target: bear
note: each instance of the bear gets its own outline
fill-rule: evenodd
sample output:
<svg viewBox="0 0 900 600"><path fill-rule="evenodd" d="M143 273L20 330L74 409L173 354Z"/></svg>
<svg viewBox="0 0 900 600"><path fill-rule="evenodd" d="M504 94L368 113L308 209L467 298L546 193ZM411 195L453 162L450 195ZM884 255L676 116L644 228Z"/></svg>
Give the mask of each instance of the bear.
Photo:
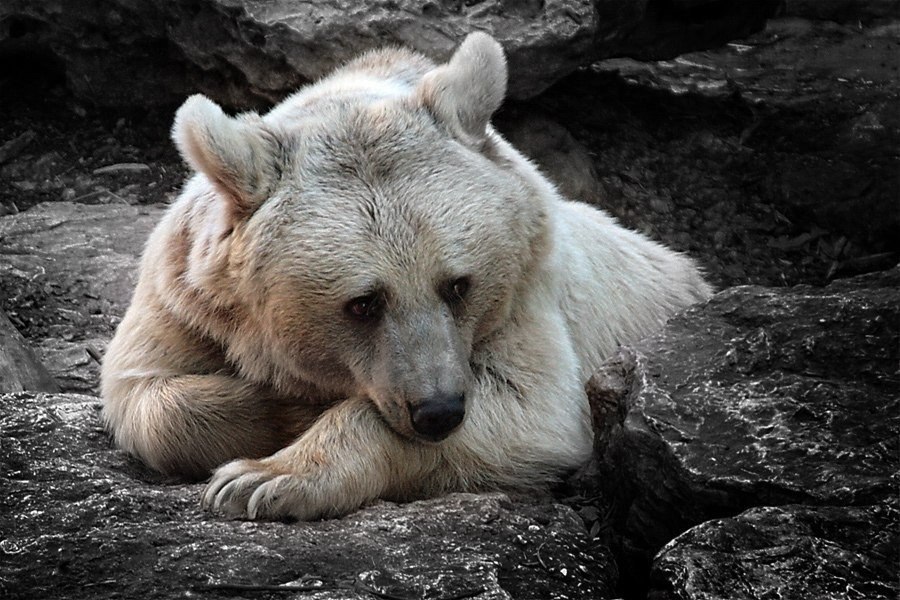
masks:
<svg viewBox="0 0 900 600"><path fill-rule="evenodd" d="M190 96L176 113L171 136L193 174L147 241L132 301L107 349L102 368L103 421L118 445L162 474L197 480L209 477L200 502L206 508L234 519L337 518L379 499L406 501L455 492L532 489L549 484L590 458L593 436L585 385L605 356L661 327L671 315L710 296L711 289L693 260L622 226L598 208L564 199L537 169L495 131L490 120L505 98L508 71L502 46L486 33L471 33L443 65L407 49L372 50L293 94L267 112L229 115L203 95Z"/></svg>

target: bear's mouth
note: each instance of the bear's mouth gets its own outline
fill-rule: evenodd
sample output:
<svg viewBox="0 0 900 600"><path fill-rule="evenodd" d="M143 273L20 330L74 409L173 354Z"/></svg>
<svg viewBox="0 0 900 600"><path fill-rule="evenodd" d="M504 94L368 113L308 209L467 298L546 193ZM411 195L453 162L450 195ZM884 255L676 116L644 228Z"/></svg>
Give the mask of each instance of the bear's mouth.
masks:
<svg viewBox="0 0 900 600"><path fill-rule="evenodd" d="M445 432L434 434L424 434L414 431L414 438L419 441L429 444L436 444L444 441L461 428L462 422L461 422Z"/></svg>

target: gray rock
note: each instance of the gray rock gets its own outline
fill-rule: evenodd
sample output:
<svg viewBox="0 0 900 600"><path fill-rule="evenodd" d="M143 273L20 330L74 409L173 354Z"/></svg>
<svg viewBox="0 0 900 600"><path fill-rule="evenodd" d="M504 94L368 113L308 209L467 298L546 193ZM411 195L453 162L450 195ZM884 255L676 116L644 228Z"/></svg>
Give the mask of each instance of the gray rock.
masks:
<svg viewBox="0 0 900 600"><path fill-rule="evenodd" d="M60 391L83 393L99 393L100 362L109 339L104 335L100 337L85 337L77 341L73 341L52 337L39 340L35 347L35 352L44 367L52 373Z"/></svg>
<svg viewBox="0 0 900 600"><path fill-rule="evenodd" d="M665 10L656 10L645 0L568 0L513 2L507 0L457 1L383 0L363 3L334 0L313 3L295 0L274 3L243 0L202 0L190 3L169 0L144 4L121 0L7 0L0 8L0 53L48 52L60 60L70 86L77 95L103 105L143 105L176 102L191 92L202 91L233 105L261 104L280 98L304 82L314 80L359 52L388 44L404 44L443 60L468 32L484 29L499 38L509 53L511 95L519 99L534 96L559 78L602 57L626 54L647 58L666 58L687 50L716 45L759 29L778 6L779 0L732 3L723 12L721 3L711 0L672 0Z"/></svg>
<svg viewBox="0 0 900 600"><path fill-rule="evenodd" d="M889 503L859 507L807 506L793 505L752 509L733 518L710 521L691 529L668 544L655 560L649 600L685 600L783 598L830 600L861 598L868 600L892 600L898 597L897 563L900 558L900 512L895 498Z"/></svg>
<svg viewBox="0 0 900 600"><path fill-rule="evenodd" d="M5 258L0 267L0 278L9 296L20 294L19 301L27 300L24 296L42 286L54 288L52 295L69 297L76 308L82 308L87 319L92 309L121 315L129 300L137 277L137 263L147 237L163 213L164 206L90 205L67 202L43 203L23 213L0 217L0 243ZM32 284L30 289L14 284L14 280L28 280ZM78 306L82 302L91 306ZM64 315L74 319L74 315Z"/></svg>
<svg viewBox="0 0 900 600"><path fill-rule="evenodd" d="M42 204L22 213L0 217L0 304L31 344L38 357L65 390L87 392L96 388L99 368L97 360L127 307L137 276L137 264L147 236L162 214L162 206L88 205L64 202Z"/></svg>
<svg viewBox="0 0 900 600"><path fill-rule="evenodd" d="M112 447L98 423L99 403L96 398L74 394L44 395L20 393L0 395L0 596L7 599L158 598L228 594L232 597L283 598L293 586L292 598L472 598L497 600L515 598L608 598L615 583L615 568L607 549L593 544L573 510L558 504L513 500L502 494L474 495L461 494L403 505L380 503L339 520L304 523L233 522L200 511L197 500L203 486L166 483Z"/></svg>
<svg viewBox="0 0 900 600"><path fill-rule="evenodd" d="M879 505L895 494L900 471L896 461L900 400L900 269L835 282L824 288L801 286L784 290L738 286L672 320L664 331L610 361L596 380L592 396L595 418L606 420L604 436L598 436L597 460L580 475L581 495L604 497L613 539L626 580L646 572L652 556L673 537L704 521L736 514L753 506L796 504L841 507Z"/></svg>

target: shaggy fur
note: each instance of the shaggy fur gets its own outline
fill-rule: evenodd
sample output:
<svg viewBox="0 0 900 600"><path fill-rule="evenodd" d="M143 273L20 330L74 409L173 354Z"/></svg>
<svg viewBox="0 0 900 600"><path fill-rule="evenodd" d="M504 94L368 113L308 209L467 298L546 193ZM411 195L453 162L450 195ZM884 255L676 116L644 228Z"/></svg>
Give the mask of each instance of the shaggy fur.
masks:
<svg viewBox="0 0 900 600"><path fill-rule="evenodd" d="M710 290L690 260L620 226L599 210L564 200L540 173L493 130L488 121L504 98L507 72L502 48L486 34L470 34L447 64L436 66L420 55L394 48L367 54L292 96L266 114L230 117L203 95L189 98L177 113L172 138L196 173L149 239L132 303L105 357L102 378L105 419L118 444L161 472L211 479L204 494L204 505L234 516L315 518L343 514L377 498L412 499L454 491L525 487L540 484L587 459L593 441L584 385L599 363L617 347L655 330L673 313L708 296ZM426 440L410 417L421 407L446 406L447 399L464 400L465 418L461 424Z"/></svg>

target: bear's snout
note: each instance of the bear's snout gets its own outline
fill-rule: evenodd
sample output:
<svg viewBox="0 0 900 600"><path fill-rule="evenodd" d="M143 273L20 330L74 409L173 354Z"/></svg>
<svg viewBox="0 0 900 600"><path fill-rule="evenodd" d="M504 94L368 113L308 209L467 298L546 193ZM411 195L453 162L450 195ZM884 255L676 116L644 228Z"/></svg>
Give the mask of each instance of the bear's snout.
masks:
<svg viewBox="0 0 900 600"><path fill-rule="evenodd" d="M418 403L409 407L412 425L417 434L429 441L439 441L445 438L462 423L465 413L465 397L463 393L439 393Z"/></svg>

